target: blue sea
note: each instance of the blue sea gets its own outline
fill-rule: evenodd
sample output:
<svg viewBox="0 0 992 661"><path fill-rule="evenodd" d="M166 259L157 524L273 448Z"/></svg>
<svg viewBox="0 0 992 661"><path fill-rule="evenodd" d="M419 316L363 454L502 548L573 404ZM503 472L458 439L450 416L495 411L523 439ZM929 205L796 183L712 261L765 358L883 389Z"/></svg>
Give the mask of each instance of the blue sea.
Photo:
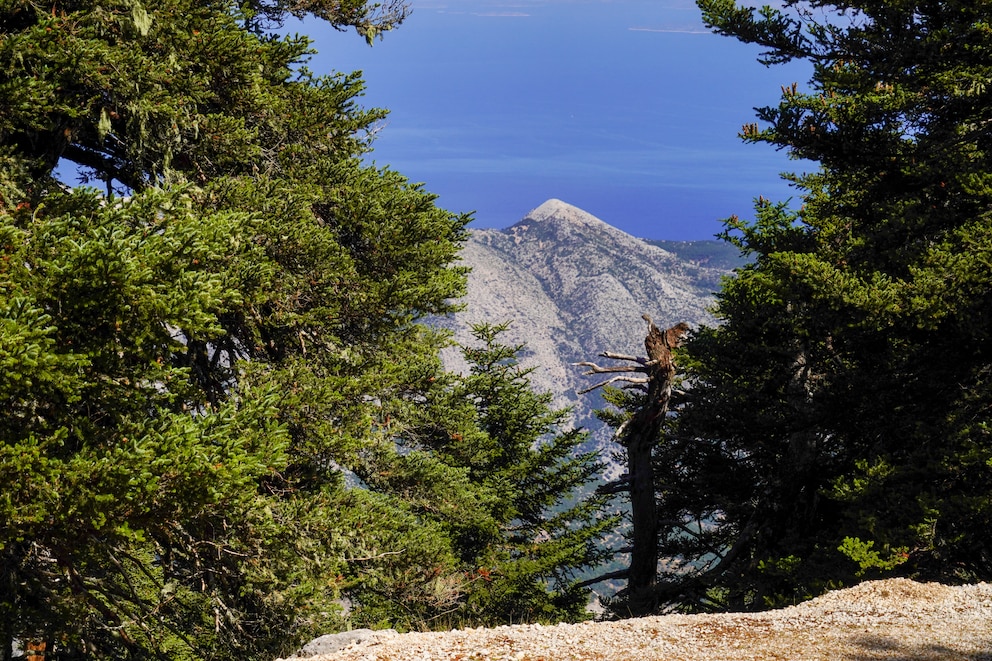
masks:
<svg viewBox="0 0 992 661"><path fill-rule="evenodd" d="M358 35L330 30L311 19L289 27L312 37L319 52L309 66L319 72L362 70L368 85L364 105L387 108L392 112L378 134L370 161L394 168L438 195L440 205L454 212L475 211L475 226L506 228L549 197L565 200L638 237L678 240L711 238L730 214L750 217L754 197L785 199L797 194L778 177L781 171L809 168L766 145L744 145L736 135L743 124L754 121L754 106L777 105L781 85L807 81L809 71L798 65L768 69L757 62L758 49L706 31L693 4L650 0L518 1L504 3L464 0L433 4L415 1L408 21L370 48Z"/></svg>

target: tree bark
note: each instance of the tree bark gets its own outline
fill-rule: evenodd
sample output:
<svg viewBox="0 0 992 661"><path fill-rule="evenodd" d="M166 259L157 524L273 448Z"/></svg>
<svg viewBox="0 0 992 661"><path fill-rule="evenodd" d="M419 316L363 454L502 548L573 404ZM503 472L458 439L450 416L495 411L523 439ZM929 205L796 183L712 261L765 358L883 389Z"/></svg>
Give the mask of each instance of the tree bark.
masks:
<svg viewBox="0 0 992 661"><path fill-rule="evenodd" d="M647 614L654 610L654 590L657 578L658 548L658 520L654 489L654 473L652 463L653 444L649 428L635 428L629 430L630 438L627 449L630 478L630 494L632 529L632 547L628 574L627 593L628 608L634 616Z"/></svg>
<svg viewBox="0 0 992 661"><path fill-rule="evenodd" d="M657 606L656 588L658 557L658 532L659 524L655 496L653 461L653 450L659 439L662 425L666 417L676 370L671 352L681 341L690 328L682 322L662 333L648 316L643 316L650 326L644 345L648 355L646 360L604 352L604 357L635 361L636 365L628 368L600 367L592 363L579 363L593 368L585 374L611 373L625 371L643 373L646 377L626 379L634 383L647 383L647 397L644 404L618 431L619 440L627 449L628 476L624 487L615 490L629 492L631 505L632 544L630 565L627 574L626 602L631 615L638 616L652 613ZM583 392L614 382L619 378L614 377Z"/></svg>

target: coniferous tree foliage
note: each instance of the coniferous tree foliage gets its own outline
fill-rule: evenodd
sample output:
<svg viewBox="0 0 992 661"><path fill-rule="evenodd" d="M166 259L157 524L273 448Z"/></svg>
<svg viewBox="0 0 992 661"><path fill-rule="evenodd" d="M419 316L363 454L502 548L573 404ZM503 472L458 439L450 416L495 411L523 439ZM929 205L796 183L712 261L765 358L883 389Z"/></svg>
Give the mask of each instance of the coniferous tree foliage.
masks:
<svg viewBox="0 0 992 661"><path fill-rule="evenodd" d="M483 485L494 495L487 508L497 526L488 537L475 538L462 547L463 558L475 569L462 613L466 620L491 625L521 622L577 621L586 618L590 594L587 584L580 580L616 554L604 541L619 523L619 517L609 513L609 498L593 493L604 467L595 452L579 452L580 446L588 440L588 431L566 427L569 410L551 408L551 393L534 393L528 376L534 369L522 367L517 360L524 347L502 345L499 340L507 325L476 325L472 331L479 345L462 348L470 371L459 380L443 402L443 407L470 406L476 427L472 435L450 434L436 447L447 463L466 467L473 482Z"/></svg>
<svg viewBox="0 0 992 661"><path fill-rule="evenodd" d="M5 3L0 6L0 397L0 658L10 657L13 641L46 641L48 658L271 658L289 653L306 637L345 626L336 598L352 597L351 624L415 625L451 608L467 593L461 540L486 537L496 530L489 489L472 484L468 469L415 445L423 430L467 425L453 410L424 421L422 405L444 380L437 351L448 339L420 323L425 316L448 313L464 288L464 271L453 265L468 219L437 209L432 196L394 172L363 166L359 159L381 114L356 105L363 85L357 75L314 76L303 67L310 48L305 38L268 35L265 27L288 13L320 15L336 25L385 29L400 17L364 3L242 3L161 0L143 3ZM70 189L56 178L78 165L100 189Z"/></svg>
<svg viewBox="0 0 992 661"><path fill-rule="evenodd" d="M759 123L744 126L743 139L772 145L819 164L813 172L791 176L802 198L799 210L759 198L753 222L730 218L725 235L751 260L719 293L717 313L723 325L697 333L686 354L692 384L664 465L669 467L658 494L661 503L687 520L694 510L710 521L689 556L696 568L684 577L672 576L672 600L690 608L763 607L817 594L827 587L888 573L946 580L988 580L992 575L992 551L988 536L992 498L992 438L989 430L992 264L991 122L992 6L971 2L912 2L796 3L755 11L726 0L699 0L706 22L719 32L762 47L766 64L803 60L813 67L809 85L784 84L780 104L758 110Z"/></svg>

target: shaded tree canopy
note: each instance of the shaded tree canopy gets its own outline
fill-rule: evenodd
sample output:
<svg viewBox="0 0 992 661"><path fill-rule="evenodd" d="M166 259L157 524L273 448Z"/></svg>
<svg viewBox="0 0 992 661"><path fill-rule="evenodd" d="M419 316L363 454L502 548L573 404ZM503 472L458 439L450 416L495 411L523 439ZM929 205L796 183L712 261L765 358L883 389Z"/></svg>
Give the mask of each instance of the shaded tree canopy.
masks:
<svg viewBox="0 0 992 661"><path fill-rule="evenodd" d="M289 161L314 161L317 154L347 156L362 148L361 133L382 113L361 111L353 101L362 88L356 76L314 77L303 66L310 51L306 37L287 38L263 32L253 19L262 15L276 22L287 14L316 14L339 26L369 24L381 31L402 20L403 8L348 0L342 3L276 3L182 2L160 3L121 2L97 6L86 3L51 3L43 7L26 1L6 3L0 27L6 36L2 47L6 78L2 103L4 144L13 145L36 179L49 175L62 158L87 168L97 180L116 181L133 191L180 177L201 182L224 175L280 172ZM314 141L308 157L302 138Z"/></svg>
<svg viewBox="0 0 992 661"><path fill-rule="evenodd" d="M428 316L449 313L464 290L464 269L455 264L468 218L436 208L433 196L393 171L365 166L359 161L383 112L358 106L363 84L356 74L313 75L305 67L308 40L265 33L265 22L310 12L341 27L371 22L379 31L401 20L395 5L210 3L163 0L143 3L4 3L0 9L0 397L0 658L10 657L13 641L46 640L49 658L274 658L309 636L355 624L421 625L466 598L464 539L491 538L500 525L492 516L493 488L472 482L469 468L440 456L422 441L428 430L473 428L474 418L438 408L425 420L423 406L447 382L437 354L448 336L421 323ZM62 185L67 163L79 165L103 191Z"/></svg>
<svg viewBox="0 0 992 661"><path fill-rule="evenodd" d="M9 2L0 6L0 400L0 659L9 659L16 641L45 643L46 658L273 658L287 655L312 636L353 626L430 627L448 617L469 620L581 618L587 594L570 576L603 558L594 540L612 521L578 493L599 467L590 455L574 454L582 433L560 428L565 414L552 410L490 331L470 377L447 374L438 355L451 338L425 321L457 310L467 271L456 263L470 217L440 210L423 186L361 162L384 112L359 106L363 84L358 74L315 75L305 68L309 41L267 33L286 16L311 14L371 38L401 21L406 8L394 3L249 3L160 0L111 4ZM99 188L65 186L75 166Z"/></svg>
<svg viewBox="0 0 992 661"><path fill-rule="evenodd" d="M729 218L724 235L751 260L718 294L719 326L696 333L684 361L691 384L674 433L658 453L660 515L674 522L667 548L676 568L665 581L669 601L690 608L760 608L814 595L829 587L887 573L946 580L987 580L992 574L992 552L988 541L992 439L989 434L990 316L992 229L989 149L992 96L986 83L992 67L991 14L986 2L787 2L778 8L750 9L728 0L699 0L705 21L719 32L762 47L762 61L771 65L796 59L810 62L814 74L805 86L784 82L780 104L758 110L758 122L743 127L745 141L767 143L819 165L813 172L788 176L800 193L801 207L758 199L754 221Z"/></svg>

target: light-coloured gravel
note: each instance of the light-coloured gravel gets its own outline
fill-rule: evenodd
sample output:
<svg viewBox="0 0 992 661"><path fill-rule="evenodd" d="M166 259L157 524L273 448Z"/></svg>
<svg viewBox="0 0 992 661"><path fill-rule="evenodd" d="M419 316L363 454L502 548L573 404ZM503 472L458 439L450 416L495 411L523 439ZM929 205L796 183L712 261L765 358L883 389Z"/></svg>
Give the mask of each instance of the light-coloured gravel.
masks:
<svg viewBox="0 0 992 661"><path fill-rule="evenodd" d="M648 617L615 622L590 622L552 626L524 625L430 633L385 634L375 636L330 655L310 657L309 661L776 661L992 661L992 583L953 587L933 583L923 584L901 579L870 582L830 593L800 605L762 613Z"/></svg>

